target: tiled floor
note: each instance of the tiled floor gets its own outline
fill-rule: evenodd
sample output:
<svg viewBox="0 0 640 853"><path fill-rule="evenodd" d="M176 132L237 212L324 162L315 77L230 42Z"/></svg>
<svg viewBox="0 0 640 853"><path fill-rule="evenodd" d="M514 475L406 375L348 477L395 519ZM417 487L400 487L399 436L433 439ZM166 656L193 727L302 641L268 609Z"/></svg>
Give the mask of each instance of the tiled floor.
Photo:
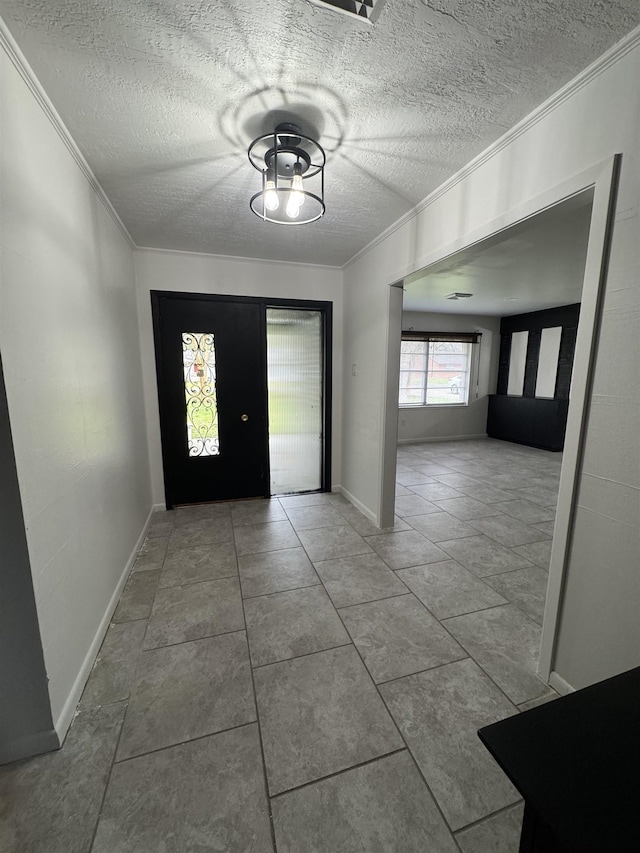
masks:
<svg viewBox="0 0 640 853"><path fill-rule="evenodd" d="M398 451L397 525L381 532L339 495L318 494L184 509L156 515L116 612L62 751L0 769L0 849L19 853L186 853L200 851L303 853L516 853L522 810L518 795L478 741L476 729L555 695L535 674L560 463L559 455L489 440L416 444Z"/></svg>

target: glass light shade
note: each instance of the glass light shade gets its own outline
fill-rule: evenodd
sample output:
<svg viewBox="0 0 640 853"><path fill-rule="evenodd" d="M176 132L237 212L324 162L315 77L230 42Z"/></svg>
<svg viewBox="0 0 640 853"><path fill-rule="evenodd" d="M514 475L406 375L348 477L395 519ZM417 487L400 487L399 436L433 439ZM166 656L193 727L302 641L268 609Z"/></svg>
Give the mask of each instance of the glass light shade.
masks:
<svg viewBox="0 0 640 853"><path fill-rule="evenodd" d="M268 181L266 182L264 200L265 208L270 211L274 211L278 209L279 205L279 200L274 181Z"/></svg>

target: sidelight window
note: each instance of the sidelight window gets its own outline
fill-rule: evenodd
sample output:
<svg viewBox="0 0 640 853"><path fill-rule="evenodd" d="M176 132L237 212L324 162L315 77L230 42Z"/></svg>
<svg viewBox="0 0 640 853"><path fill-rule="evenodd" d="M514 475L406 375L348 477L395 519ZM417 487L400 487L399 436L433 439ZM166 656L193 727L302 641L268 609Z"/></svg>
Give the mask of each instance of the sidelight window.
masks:
<svg viewBox="0 0 640 853"><path fill-rule="evenodd" d="M193 457L214 456L219 455L218 415L216 393L216 367L214 334L202 332L182 332L183 365L186 405L186 422L188 449L189 456Z"/></svg>

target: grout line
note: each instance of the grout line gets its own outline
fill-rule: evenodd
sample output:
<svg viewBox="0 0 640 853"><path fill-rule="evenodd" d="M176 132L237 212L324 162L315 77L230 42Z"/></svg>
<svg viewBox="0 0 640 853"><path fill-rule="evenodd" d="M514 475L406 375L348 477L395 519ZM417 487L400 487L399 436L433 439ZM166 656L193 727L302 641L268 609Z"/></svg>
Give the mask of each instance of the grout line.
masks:
<svg viewBox="0 0 640 853"><path fill-rule="evenodd" d="M180 746L195 742L250 726L257 725L257 715L255 719L233 726L229 726L225 728L182 740L138 753L119 760L114 760L113 766L119 766L135 760Z"/></svg>
<svg viewBox="0 0 640 853"><path fill-rule="evenodd" d="M269 591L271 592L261 593L254 595L242 596L244 602L257 598L267 597L273 595L277 595L281 593L304 589L309 589L314 587L320 585L320 580L316 583L310 584L305 584L301 586L289 587L284 589Z"/></svg>
<svg viewBox="0 0 640 853"><path fill-rule="evenodd" d="M258 701L255 683L255 677L253 668L251 664L251 652L249 641L248 630L246 630L247 655L255 710L262 765L265 802L267 809L273 851L277 850L273 812L270 799L269 790L266 761ZM241 603L245 625L246 627L247 623L244 607L244 601L241 596Z"/></svg>
<svg viewBox="0 0 640 853"><path fill-rule="evenodd" d="M353 645L353 643L350 639L348 642L339 643L339 644L318 649L305 653L286 658L276 660L261 664L252 664L253 671L281 663L286 663L308 657L328 651L336 649L343 648Z"/></svg>
<svg viewBox="0 0 640 853"><path fill-rule="evenodd" d="M335 778L344 775L350 771L364 767L385 759L391 756L408 751L406 745L378 755L361 762L314 779L300 784L274 794L270 795L271 800L277 799L297 791L307 788L319 782Z"/></svg>
<svg viewBox="0 0 640 853"><path fill-rule="evenodd" d="M196 642L207 639L211 639L216 637L225 636L236 633L246 632L246 623L243 627L211 634L208 634L190 639L180 640L179 642L171 643L167 643L163 645L149 647L149 648L142 647L141 654L146 652L155 651L160 649L169 648Z"/></svg>
<svg viewBox="0 0 640 853"><path fill-rule="evenodd" d="M377 598L364 600L350 604L337 606L334 602L334 606L338 612L340 611L359 606L393 599L401 597L405 597L408 595L414 595L414 593L407 587L405 592L401 592ZM403 583L402 579L398 578L399 581Z"/></svg>
<svg viewBox="0 0 640 853"><path fill-rule="evenodd" d="M460 646L463 655L461 657L446 661L442 663L413 672L408 673L378 682L376 682L376 686L379 687L409 678L420 675L427 672L431 672L461 661L472 659L471 657L464 647Z"/></svg>
<svg viewBox="0 0 640 853"><path fill-rule="evenodd" d="M102 795L91 837L91 841L88 850L90 851L93 849L98 829L102 816L103 809L116 761L115 760L119 747L128 709L128 702L127 700L125 707L120 728L108 772L105 786Z"/></svg>
<svg viewBox="0 0 640 853"><path fill-rule="evenodd" d="M499 809L487 815L461 827L454 832L457 835L465 831L483 824L489 820L498 816L519 806L520 804L524 804L524 800L521 796L518 800Z"/></svg>

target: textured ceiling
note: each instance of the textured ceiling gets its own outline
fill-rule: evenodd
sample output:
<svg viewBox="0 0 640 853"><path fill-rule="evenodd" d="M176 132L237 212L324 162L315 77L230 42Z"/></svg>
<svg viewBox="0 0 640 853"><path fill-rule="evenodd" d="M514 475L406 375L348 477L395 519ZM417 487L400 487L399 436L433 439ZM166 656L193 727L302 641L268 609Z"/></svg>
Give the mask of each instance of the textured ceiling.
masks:
<svg viewBox="0 0 640 853"><path fill-rule="evenodd" d="M388 0L374 26L298 0L0 0L1 14L138 246L144 246L340 265L640 22L639 0ZM284 228L259 221L248 209L249 196L258 189L259 177L246 158L247 143L265 129L265 116L297 116L306 128L315 127L328 153L325 218L308 226Z"/></svg>
<svg viewBox="0 0 640 853"><path fill-rule="evenodd" d="M592 191L585 191L481 242L465 249L405 279L403 306L405 311L428 311L434 313L470 314L501 317L577 303L581 300L593 195ZM453 300L445 298L453 292L471 293L472 297Z"/></svg>

